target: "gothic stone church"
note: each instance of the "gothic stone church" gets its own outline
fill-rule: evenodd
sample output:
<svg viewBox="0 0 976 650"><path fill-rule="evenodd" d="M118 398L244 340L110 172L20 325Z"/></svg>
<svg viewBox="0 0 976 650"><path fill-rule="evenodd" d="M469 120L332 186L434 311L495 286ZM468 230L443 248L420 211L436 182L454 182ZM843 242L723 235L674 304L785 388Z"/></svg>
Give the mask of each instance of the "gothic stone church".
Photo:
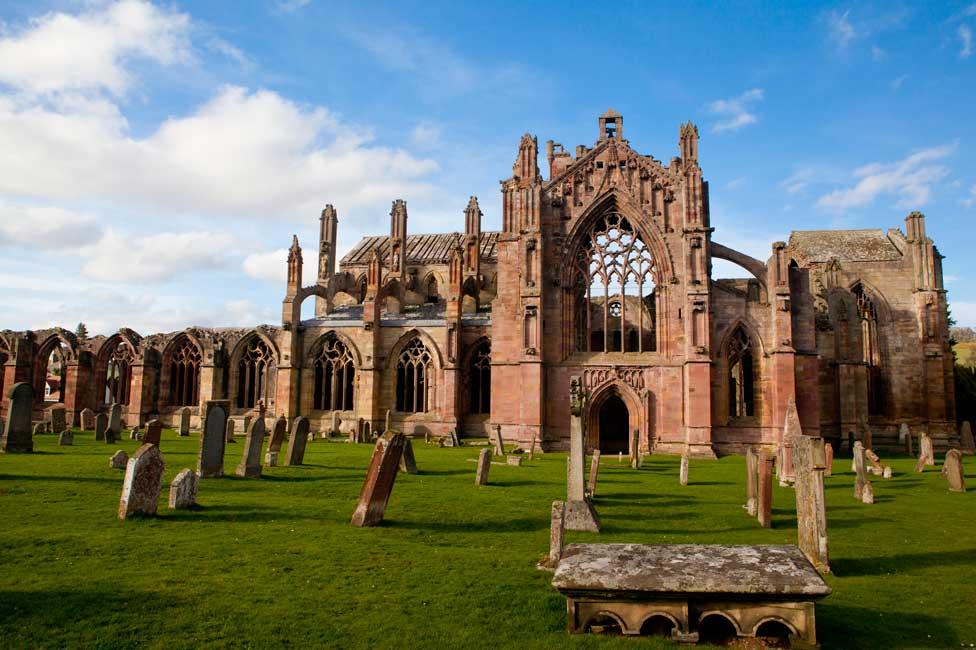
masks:
<svg viewBox="0 0 976 650"><path fill-rule="evenodd" d="M363 238L336 266L337 210L328 205L321 214L317 283L301 287L303 255L296 238L290 250L281 324L245 330L194 327L181 332L142 335L126 328L111 336L80 340L64 329L1 333L2 384L31 380L41 410L49 359L56 353L66 361L59 393L47 399L63 401L76 424L82 409L106 410L113 401L122 404L129 425L157 417L174 424L187 406L197 425L205 400L229 399L236 418L265 407L268 415L309 416L314 429L329 431L337 411L342 431L382 429L389 409L393 427L415 435L482 435L498 424L506 440L527 443L537 437L547 449L568 446L570 379L579 375L586 393L584 418L589 446L608 452L628 452L632 431L638 431L641 448L706 456L740 450L747 444L778 442L789 400L795 399L804 432L842 439L871 430L876 445L893 442L902 421L947 441L954 433L953 378L940 254L926 234L924 216L914 211L905 218L905 230L794 231L788 242L773 242L764 261L719 244L710 225L709 188L699 164L697 127L689 123L679 129L678 155L666 163L631 149L621 115L611 110L599 117L597 142L568 151L553 141L546 142L547 175L539 171L537 138L522 136L510 178L502 181L502 231L481 231L482 212L473 196L464 211L464 233L411 234L404 200L393 201L389 234ZM742 278L713 278L712 260L723 259L742 267ZM301 304L314 296L315 318L301 321Z"/></svg>

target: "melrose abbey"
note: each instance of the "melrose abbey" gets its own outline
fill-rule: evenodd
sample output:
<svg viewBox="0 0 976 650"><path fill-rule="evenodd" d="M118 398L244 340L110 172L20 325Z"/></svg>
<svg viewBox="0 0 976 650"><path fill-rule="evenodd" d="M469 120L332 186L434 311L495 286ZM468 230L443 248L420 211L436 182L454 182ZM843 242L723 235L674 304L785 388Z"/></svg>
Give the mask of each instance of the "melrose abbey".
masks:
<svg viewBox="0 0 976 650"><path fill-rule="evenodd" d="M795 402L803 432L836 441L873 437L874 447L895 446L902 422L926 432L942 447L956 444L952 357L947 338L947 308L939 254L918 211L906 215L903 229L795 231L786 242L772 242L765 260L726 247L710 224L709 188L698 160L698 130L691 122L680 127L677 154L666 163L634 150L625 136L623 116L611 110L599 117L597 142L571 151L552 141L545 143L546 175L540 169L538 139L528 134L521 138L510 177L502 181L502 226L499 232L482 231L482 212L474 196L465 208L463 233L411 234L406 201L393 200L388 234L366 237L337 260L338 210L329 204L321 213L317 281L302 287L303 252L296 237L289 252L281 323L248 329L195 328L169 333L138 333L124 327L111 336L79 337L65 329L0 332L0 389L25 381L34 385L35 410L63 402L70 424L78 425L82 410L106 411L116 402L130 427L156 418L175 425L186 409L197 427L207 400L229 400L233 418L256 414L310 418L312 430L369 434L391 427L414 436L484 436L497 425L506 441L561 450L569 447L571 377L580 377L586 447L606 453L630 453L635 440L642 451L714 456L781 442L788 403ZM741 278L712 277L715 258L741 266ZM62 380L44 397L52 356L62 365ZM314 298L314 318L301 320L302 303Z"/></svg>

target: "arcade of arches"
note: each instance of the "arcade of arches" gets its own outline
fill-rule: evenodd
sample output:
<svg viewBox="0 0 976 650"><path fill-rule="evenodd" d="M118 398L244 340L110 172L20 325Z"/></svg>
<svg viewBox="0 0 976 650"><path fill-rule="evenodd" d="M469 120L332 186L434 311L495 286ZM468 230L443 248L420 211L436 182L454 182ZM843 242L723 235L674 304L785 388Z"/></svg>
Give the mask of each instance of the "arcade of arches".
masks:
<svg viewBox="0 0 976 650"><path fill-rule="evenodd" d="M724 246L710 223L709 187L699 163L699 132L691 122L678 127L677 152L658 158L637 151L626 138L623 116L610 110L599 117L595 142L571 148L525 134L518 143L511 175L501 182L500 230L482 230L483 213L475 196L459 208L458 233L409 234L406 201L392 201L389 233L365 237L340 259L336 255L339 212L328 204L319 218L315 283L302 286L303 253L296 236L289 251L281 324L250 329L208 328L144 335L124 328L111 335L80 338L63 329L0 333L0 387L27 380L34 385L38 409L61 400L76 423L82 408L101 410L119 402L131 424L155 417L174 423L181 408L190 407L196 427L206 400L229 399L234 418L254 413L311 417L313 429L328 430L337 412L342 433L365 426L381 431L389 409L393 426L413 435L482 435L498 424L507 440L525 444L537 437L548 449L568 446L570 379L579 376L585 391L587 441L607 453L629 452L635 430L641 448L701 455L740 451L746 444L774 444L781 437L787 402L795 398L804 431L839 439L871 429L876 447L895 440L902 421L948 440L954 433L953 377L940 253L926 233L924 216L914 211L905 218L903 229L794 231L787 242L772 242L761 260ZM720 258L742 269L737 278L715 278L712 263ZM301 306L313 299L314 317L301 319Z"/></svg>

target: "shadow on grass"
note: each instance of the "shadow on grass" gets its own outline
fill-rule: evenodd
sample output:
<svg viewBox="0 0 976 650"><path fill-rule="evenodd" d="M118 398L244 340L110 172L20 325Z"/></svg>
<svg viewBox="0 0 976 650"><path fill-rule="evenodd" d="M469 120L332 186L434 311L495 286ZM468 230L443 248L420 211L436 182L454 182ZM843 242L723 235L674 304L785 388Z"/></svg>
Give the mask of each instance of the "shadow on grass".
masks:
<svg viewBox="0 0 976 650"><path fill-rule="evenodd" d="M184 610L190 604L168 593L165 599L159 597L158 593L147 591L122 590L114 591L109 588L85 590L56 590L36 591L0 590L0 626L15 626L20 629L35 628L53 630L66 630L78 625L88 628L97 628L99 620L107 623L118 611L125 611L138 619L140 612L132 612L133 608L147 610L141 613L148 616L167 616L166 611L177 612ZM26 641L24 647L29 647Z"/></svg>
<svg viewBox="0 0 976 650"><path fill-rule="evenodd" d="M470 474L474 474L469 470L428 470L420 469L417 474L425 476L448 476Z"/></svg>
<svg viewBox="0 0 976 650"><path fill-rule="evenodd" d="M34 475L18 475L0 474L0 481L10 480L23 481L49 481L72 482L107 482L115 484L120 482L123 476L120 470L118 478L108 477L70 476Z"/></svg>
<svg viewBox="0 0 976 650"><path fill-rule="evenodd" d="M852 558L831 558L831 565L836 575L842 577L876 575L883 575L893 573L909 573L913 570L950 565L959 565L976 566L976 548L954 551L936 551L929 553L911 553L887 556Z"/></svg>
<svg viewBox="0 0 976 650"><path fill-rule="evenodd" d="M530 518L495 520L481 520L472 522L416 521L397 520L386 518L380 525L385 527L441 533L488 533L511 532L532 532L542 530L548 530L550 526L549 521L539 518Z"/></svg>
<svg viewBox="0 0 976 650"><path fill-rule="evenodd" d="M824 647L849 648L916 648L959 647L959 639L953 627L943 618L927 615L833 604L828 601L817 605L817 617L818 639Z"/></svg>

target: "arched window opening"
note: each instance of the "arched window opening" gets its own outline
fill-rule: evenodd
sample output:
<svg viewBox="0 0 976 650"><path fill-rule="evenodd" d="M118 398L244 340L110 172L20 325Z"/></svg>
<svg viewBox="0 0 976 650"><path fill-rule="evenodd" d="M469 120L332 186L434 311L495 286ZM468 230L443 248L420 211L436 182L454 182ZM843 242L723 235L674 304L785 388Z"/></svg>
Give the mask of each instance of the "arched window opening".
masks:
<svg viewBox="0 0 976 650"><path fill-rule="evenodd" d="M654 261L649 248L626 218L616 213L609 213L596 220L579 249L575 259L576 278L574 282L576 347L578 351L600 352L606 351L643 352L656 350L655 322L656 312L655 308Z"/></svg>
<svg viewBox="0 0 976 650"><path fill-rule="evenodd" d="M122 405L128 405L130 401L130 390L132 374L132 365L134 361L134 354L131 348L125 343L120 341L114 346L106 364L104 403L108 405L115 403Z"/></svg>
<svg viewBox="0 0 976 650"><path fill-rule="evenodd" d="M430 303L436 303L439 299L437 278L432 272L426 279L424 284L425 302Z"/></svg>
<svg viewBox="0 0 976 650"><path fill-rule="evenodd" d="M877 309L875 303L865 290L863 285L859 283L852 288L858 310L861 339L861 358L867 365L868 412L872 415L882 414L884 409L884 398L882 364Z"/></svg>
<svg viewBox="0 0 976 650"><path fill-rule="evenodd" d="M367 279L365 275L362 275L357 282L357 293L358 301L360 304L364 302L366 297L367 291Z"/></svg>
<svg viewBox="0 0 976 650"><path fill-rule="evenodd" d="M63 402L66 371L67 365L67 356L65 346L59 338L54 344L43 360L42 370L44 378L43 391L44 401Z"/></svg>
<svg viewBox="0 0 976 650"><path fill-rule="evenodd" d="M750 340L742 328L738 326L730 338L727 351L728 371L728 384L729 416L733 418L752 417L756 414L755 403L755 381L757 373L755 359L755 354Z"/></svg>
<svg viewBox="0 0 976 650"><path fill-rule="evenodd" d="M430 373L432 366L432 357L420 338L414 338L405 347L398 358L397 367L396 390L396 409L400 412L427 412L429 407Z"/></svg>
<svg viewBox="0 0 976 650"><path fill-rule="evenodd" d="M170 367L170 406L194 406L198 403L199 395L199 374L201 362L201 353L194 343L186 336L182 336L176 343L171 356Z"/></svg>
<svg viewBox="0 0 976 650"><path fill-rule="evenodd" d="M319 352L314 358L314 373L313 410L354 410L354 389L355 369L351 353L343 342L333 335L329 335L325 340Z"/></svg>
<svg viewBox="0 0 976 650"><path fill-rule="evenodd" d="M468 388L468 413L473 414L489 414L491 403L491 353L490 344L487 339L483 339L476 346L470 356L467 374Z"/></svg>
<svg viewBox="0 0 976 650"><path fill-rule="evenodd" d="M273 352L269 345L258 336L252 336L247 342L238 362L237 387L237 408L254 408L260 400L266 405L270 405L273 395L274 381L276 370Z"/></svg>

